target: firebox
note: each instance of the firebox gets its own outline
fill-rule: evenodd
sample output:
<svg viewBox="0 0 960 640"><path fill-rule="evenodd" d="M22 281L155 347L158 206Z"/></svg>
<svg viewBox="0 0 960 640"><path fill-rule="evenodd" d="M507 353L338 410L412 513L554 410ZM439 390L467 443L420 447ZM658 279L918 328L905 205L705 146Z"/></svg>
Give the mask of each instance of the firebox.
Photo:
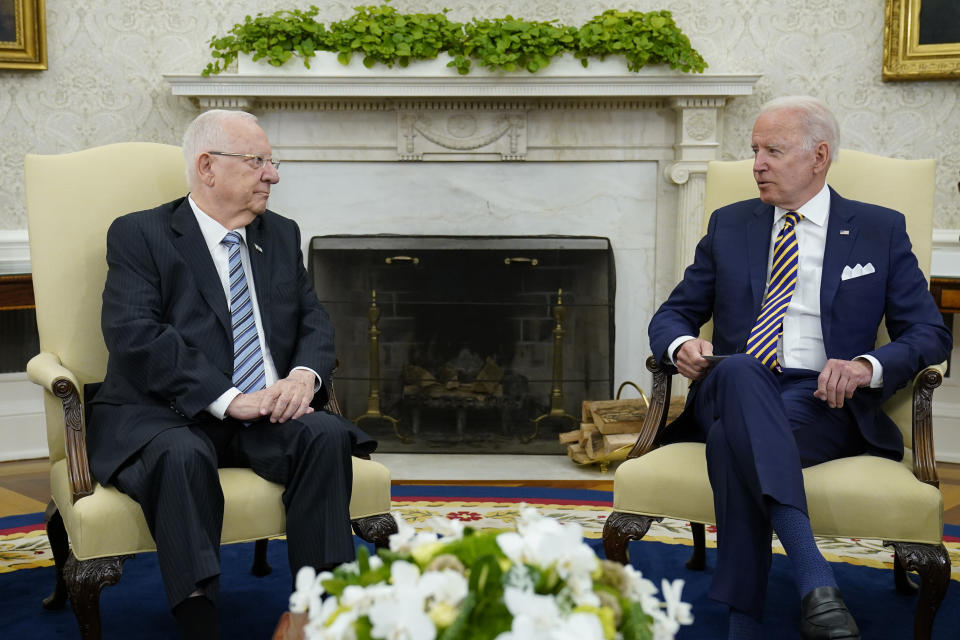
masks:
<svg viewBox="0 0 960 640"><path fill-rule="evenodd" d="M615 272L613 254L608 238L575 236L456 236L330 235L311 238L308 265L319 299L330 314L335 328L339 368L333 379L342 412L380 440L379 452L496 453L564 453L556 434L578 427L581 402L613 396Z"/></svg>

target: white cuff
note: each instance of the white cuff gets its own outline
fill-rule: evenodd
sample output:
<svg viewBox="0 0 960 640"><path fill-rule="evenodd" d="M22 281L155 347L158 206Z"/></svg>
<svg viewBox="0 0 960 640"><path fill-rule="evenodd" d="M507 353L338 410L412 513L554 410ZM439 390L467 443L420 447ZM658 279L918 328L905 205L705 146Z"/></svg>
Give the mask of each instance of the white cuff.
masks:
<svg viewBox="0 0 960 640"><path fill-rule="evenodd" d="M676 367L676 363L674 360L673 355L682 344L690 340L694 340L695 336L684 335L674 340L668 347L666 357L668 361Z"/></svg>
<svg viewBox="0 0 960 640"><path fill-rule="evenodd" d="M872 376L869 387L872 388L881 388L883 385L883 368L881 363L873 356L864 354L864 355L857 356L870 362L872 366Z"/></svg>
<svg viewBox="0 0 960 640"><path fill-rule="evenodd" d="M305 370L311 372L315 376L316 380L314 388L314 393L318 392L322 386L322 380L318 374L312 369L308 367L304 366L297 366L290 370L292 371L299 370Z"/></svg>
<svg viewBox="0 0 960 640"><path fill-rule="evenodd" d="M236 396L240 395L241 391L237 387L232 387L225 392L206 408L207 412L220 420L225 419L228 406Z"/></svg>

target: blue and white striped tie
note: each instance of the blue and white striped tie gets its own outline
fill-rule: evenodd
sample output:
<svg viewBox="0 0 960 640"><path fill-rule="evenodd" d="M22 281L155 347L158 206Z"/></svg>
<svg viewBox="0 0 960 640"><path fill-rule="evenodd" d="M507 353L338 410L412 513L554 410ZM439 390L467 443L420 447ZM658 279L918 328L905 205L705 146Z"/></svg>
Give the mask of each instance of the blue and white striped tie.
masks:
<svg viewBox="0 0 960 640"><path fill-rule="evenodd" d="M243 393L252 393L265 387L265 373L263 356L248 286L240 255L241 235L235 231L229 231L220 243L228 246L229 256L229 267L230 303L234 349L234 366L233 383Z"/></svg>
<svg viewBox="0 0 960 640"><path fill-rule="evenodd" d="M782 323L796 286L798 267L798 248L795 226L802 218L801 214L791 211L786 214L784 225L776 239L771 270L771 274L764 302L755 325L748 338L746 353L754 356L765 365L778 372L783 371L776 357L778 341L782 333Z"/></svg>

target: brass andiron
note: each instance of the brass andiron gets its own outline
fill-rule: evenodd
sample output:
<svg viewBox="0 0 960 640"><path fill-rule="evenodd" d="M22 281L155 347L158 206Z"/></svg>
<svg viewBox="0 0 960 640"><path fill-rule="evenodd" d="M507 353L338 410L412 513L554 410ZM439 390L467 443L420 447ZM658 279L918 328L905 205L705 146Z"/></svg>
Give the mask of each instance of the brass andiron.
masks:
<svg viewBox="0 0 960 640"><path fill-rule="evenodd" d="M577 419L564 411L564 394L562 385L563 377L563 340L565 333L563 322L566 312L562 299L562 289L558 289L557 303L553 310L553 316L556 322L553 332L553 372L549 411L534 420L534 430L529 436L520 439L526 444L538 436L541 421L548 419L566 419L578 424Z"/></svg>
<svg viewBox="0 0 960 640"><path fill-rule="evenodd" d="M371 304L368 311L369 325L368 333L369 337L369 378L370 384L367 409L365 413L354 419L354 423L359 426L363 421L369 420L390 422L396 436L401 442L410 443L412 439L402 436L398 428L398 420L392 416L382 413L380 409L380 370L379 347L379 336L381 332L378 327L378 323L381 313L376 303L376 291L372 289Z"/></svg>

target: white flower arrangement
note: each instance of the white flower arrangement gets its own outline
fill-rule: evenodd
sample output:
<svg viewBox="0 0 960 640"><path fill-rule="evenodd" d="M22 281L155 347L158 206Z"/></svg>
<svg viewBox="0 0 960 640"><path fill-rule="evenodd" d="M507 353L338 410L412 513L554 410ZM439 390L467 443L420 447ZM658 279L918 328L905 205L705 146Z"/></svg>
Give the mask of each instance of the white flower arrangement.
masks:
<svg viewBox="0 0 960 640"><path fill-rule="evenodd" d="M364 546L359 549L357 560L318 575L308 566L296 575L296 589L290 598L290 611L307 616L303 634L310 640L671 640L680 628L693 622L690 605L681 601L683 580L661 581L662 600L658 599L656 586L631 567L599 559L582 538L582 528L576 523L564 524L540 515L535 508L521 506L517 531L472 531L460 522L433 518L434 533L418 532L395 513L399 532L390 537L390 548L371 557Z"/></svg>

